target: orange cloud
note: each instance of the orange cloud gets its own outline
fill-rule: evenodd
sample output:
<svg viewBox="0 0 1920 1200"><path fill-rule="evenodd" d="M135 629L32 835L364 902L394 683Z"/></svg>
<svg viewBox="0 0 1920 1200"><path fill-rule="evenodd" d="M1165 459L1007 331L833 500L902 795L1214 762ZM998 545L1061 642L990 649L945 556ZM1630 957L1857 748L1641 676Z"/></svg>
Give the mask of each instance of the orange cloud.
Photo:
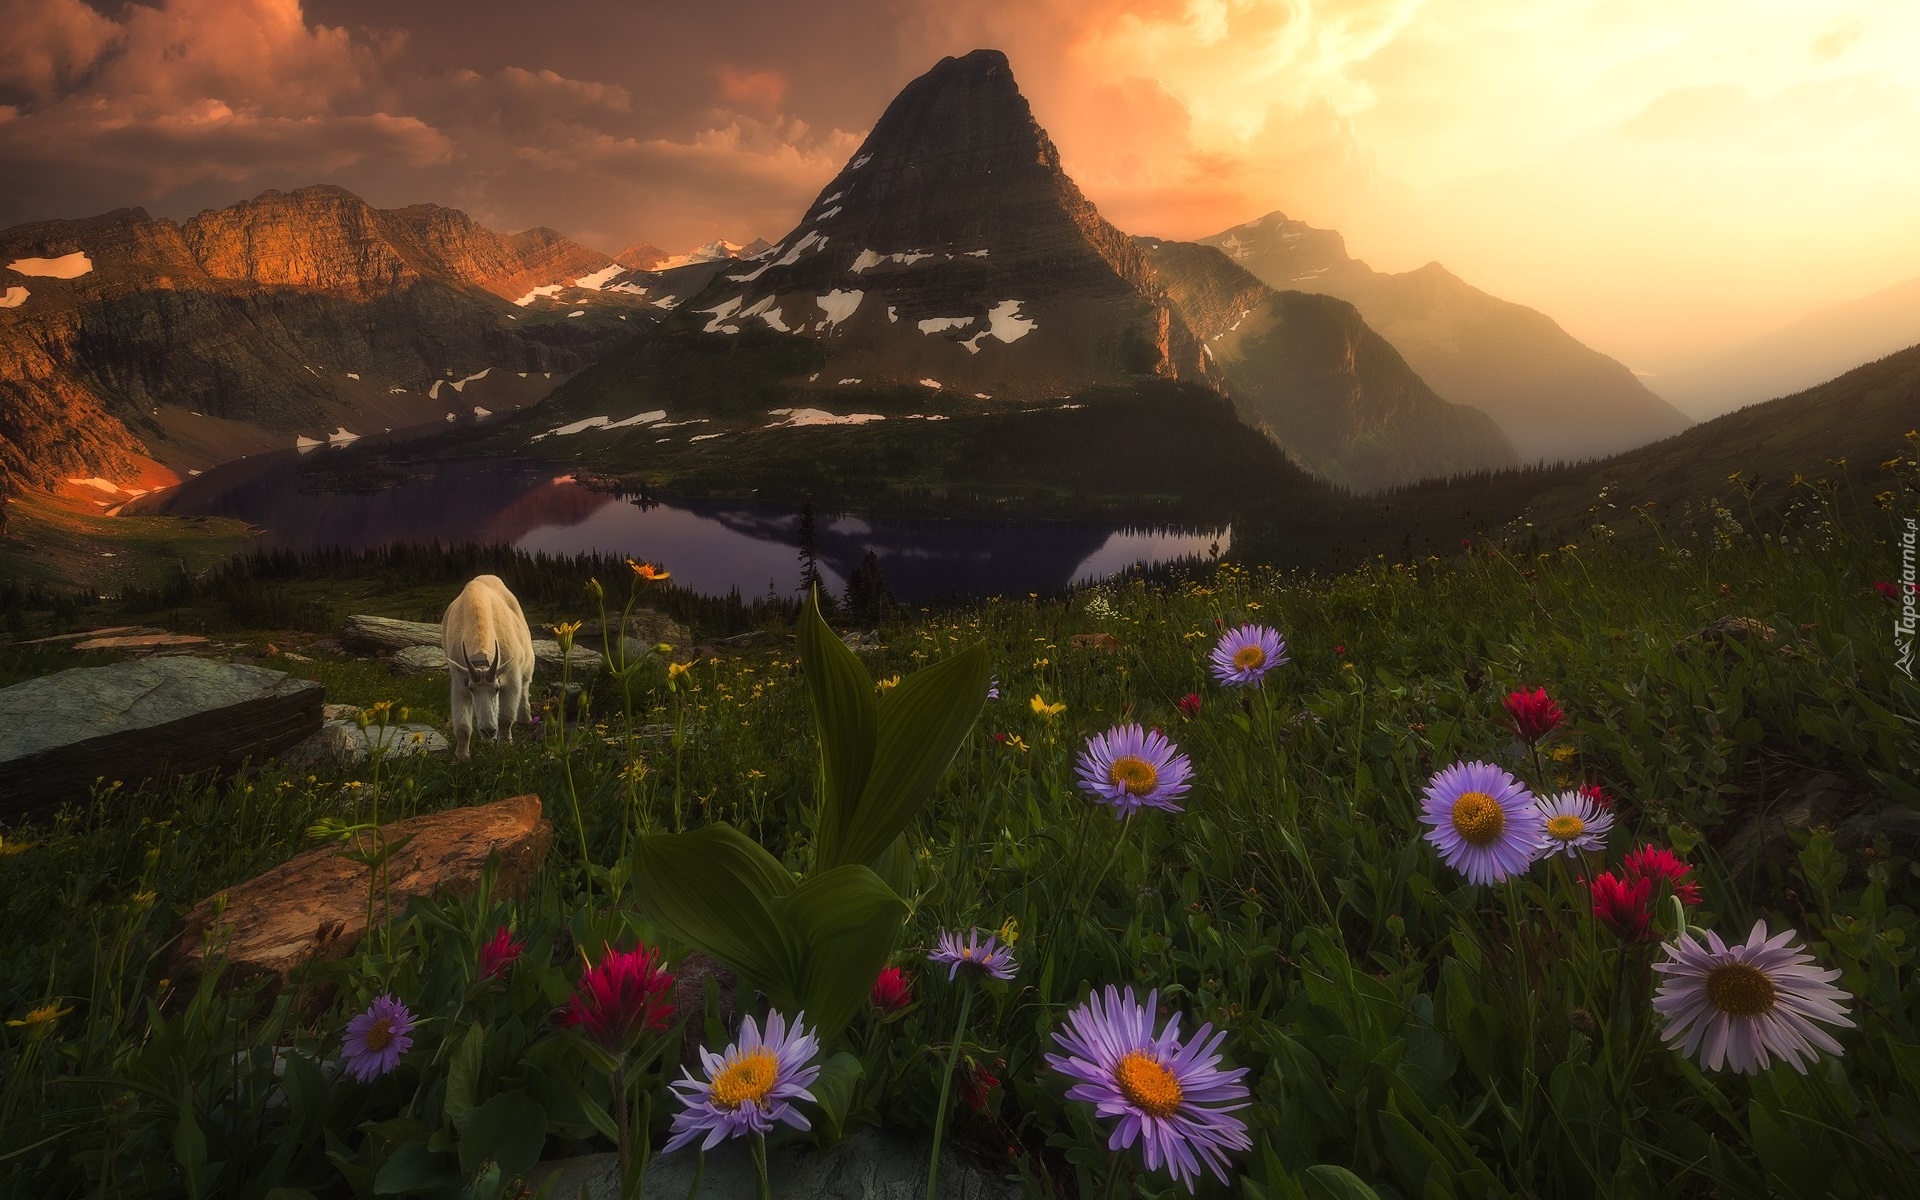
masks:
<svg viewBox="0 0 1920 1200"><path fill-rule="evenodd" d="M787 93L788 79L782 72L771 70L741 71L724 63L715 69L723 98L730 104L743 106L764 115L771 115L779 111Z"/></svg>

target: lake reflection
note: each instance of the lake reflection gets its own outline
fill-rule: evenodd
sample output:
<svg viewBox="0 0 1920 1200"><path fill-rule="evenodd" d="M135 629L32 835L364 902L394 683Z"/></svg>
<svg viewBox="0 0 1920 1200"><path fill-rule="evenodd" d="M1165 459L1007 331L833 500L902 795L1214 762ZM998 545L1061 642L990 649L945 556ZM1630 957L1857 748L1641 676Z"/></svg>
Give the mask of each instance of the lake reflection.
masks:
<svg viewBox="0 0 1920 1200"><path fill-rule="evenodd" d="M338 546L356 550L403 542L504 544L555 554L595 553L641 557L668 565L679 585L708 595L790 593L798 579L796 510L738 501L687 501L647 506L583 487L563 468L494 459L398 467L372 491L317 491L289 451L226 464L159 496L150 507L168 513L235 517L265 529L261 547L305 550ZM817 516L822 572L837 591L869 548L880 558L889 587L904 601L1048 591L1106 576L1138 563L1156 563L1228 550L1231 530L1185 530L1075 521L904 520L823 513Z"/></svg>

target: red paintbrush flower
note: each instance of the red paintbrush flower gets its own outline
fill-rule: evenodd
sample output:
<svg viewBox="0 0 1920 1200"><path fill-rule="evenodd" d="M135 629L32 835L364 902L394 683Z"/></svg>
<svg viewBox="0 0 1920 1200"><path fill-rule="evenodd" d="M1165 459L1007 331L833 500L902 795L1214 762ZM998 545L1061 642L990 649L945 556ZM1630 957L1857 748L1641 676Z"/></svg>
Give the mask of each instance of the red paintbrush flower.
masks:
<svg viewBox="0 0 1920 1200"><path fill-rule="evenodd" d="M1565 718L1562 711L1542 687L1531 691L1517 690L1509 694L1504 701L1504 708L1513 721L1520 736L1529 743L1536 743L1560 725Z"/></svg>
<svg viewBox="0 0 1920 1200"><path fill-rule="evenodd" d="M559 1018L559 1025L580 1030L610 1052L621 1054L631 1050L645 1032L666 1029L670 1017L673 977L661 967L659 951L642 945L628 953L608 949L603 959L583 972L574 993Z"/></svg>
<svg viewBox="0 0 1920 1200"><path fill-rule="evenodd" d="M520 956L524 948L524 942L512 939L506 926L502 926L496 932L492 939L481 948L478 961L476 981L484 984L503 977Z"/></svg>
<svg viewBox="0 0 1920 1200"><path fill-rule="evenodd" d="M1613 804L1612 800L1598 784L1587 783L1581 786L1578 790L1580 795L1589 801L1602 811L1611 811Z"/></svg>
<svg viewBox="0 0 1920 1200"><path fill-rule="evenodd" d="M1893 583L1886 581L1875 581L1873 587L1882 598L1890 602L1896 602L1899 597L1899 590Z"/></svg>
<svg viewBox="0 0 1920 1200"><path fill-rule="evenodd" d="M1653 936L1650 925L1652 912L1654 881L1646 876L1623 880L1608 871L1593 879L1590 884L1594 916L1624 941L1645 941Z"/></svg>
<svg viewBox="0 0 1920 1200"><path fill-rule="evenodd" d="M969 1057L965 1062L959 1083L961 1095L965 1103L977 1113L985 1113L993 1089L999 1086L1001 1081L980 1063Z"/></svg>
<svg viewBox="0 0 1920 1200"><path fill-rule="evenodd" d="M1630 879L1646 879L1656 886L1662 882L1666 882L1685 905L1694 906L1701 904L1703 899L1698 883L1688 878L1691 867L1670 850L1649 844L1624 856L1622 862L1623 873Z"/></svg>
<svg viewBox="0 0 1920 1200"><path fill-rule="evenodd" d="M1197 715L1201 709L1203 702L1201 696L1196 693L1189 693L1177 702L1177 707L1183 716L1191 718Z"/></svg>
<svg viewBox="0 0 1920 1200"><path fill-rule="evenodd" d="M886 968L880 972L873 985L870 994L870 1004L884 1019L902 1012L913 1003L913 998L904 968L895 966Z"/></svg>

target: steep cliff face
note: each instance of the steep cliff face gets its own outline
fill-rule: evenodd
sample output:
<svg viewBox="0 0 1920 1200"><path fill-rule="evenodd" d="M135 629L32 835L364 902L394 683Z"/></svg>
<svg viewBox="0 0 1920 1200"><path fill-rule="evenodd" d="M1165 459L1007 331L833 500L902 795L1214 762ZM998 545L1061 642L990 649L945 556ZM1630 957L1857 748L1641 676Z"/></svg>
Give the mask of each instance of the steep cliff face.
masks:
<svg viewBox="0 0 1920 1200"><path fill-rule="evenodd" d="M1198 343L1157 290L1136 246L1102 217L1061 168L1056 148L1034 119L1003 53L980 50L943 60L900 92L840 174L824 188L800 224L770 249L728 271L680 309L671 325L724 337L752 327L821 340L826 351L822 387L850 378L869 385L931 381L944 388L999 399L1051 398L1088 386L1142 376L1206 380Z"/></svg>
<svg viewBox="0 0 1920 1200"><path fill-rule="evenodd" d="M1348 300L1443 398L1487 412L1527 461L1596 457L1678 433L1690 420L1643 385L1625 365L1580 343L1544 313L1494 297L1467 284L1436 263L1400 275L1381 273L1350 257L1338 232L1316 229L1278 212L1201 240L1220 249L1250 273L1274 288L1324 294Z"/></svg>
<svg viewBox="0 0 1920 1200"><path fill-rule="evenodd" d="M1269 432L1296 462L1326 479L1360 491L1519 463L1514 447L1485 413L1441 399L1350 303L1329 296L1269 289L1213 246L1138 239L1157 280L1204 343L1242 417Z"/></svg>
<svg viewBox="0 0 1920 1200"><path fill-rule="evenodd" d="M178 470L208 466L223 455L348 431L361 434L466 413L477 401L448 386L481 372L542 382L577 371L664 314L635 293L598 290L619 269L612 260L541 228L507 236L484 228L459 211L428 204L381 211L337 187L275 192L177 224L132 208L81 220L45 222L0 231L0 289L17 301L0 308L0 474L13 486L47 486L73 476L121 477L142 452ZM517 382L500 394L522 404L545 388Z"/></svg>

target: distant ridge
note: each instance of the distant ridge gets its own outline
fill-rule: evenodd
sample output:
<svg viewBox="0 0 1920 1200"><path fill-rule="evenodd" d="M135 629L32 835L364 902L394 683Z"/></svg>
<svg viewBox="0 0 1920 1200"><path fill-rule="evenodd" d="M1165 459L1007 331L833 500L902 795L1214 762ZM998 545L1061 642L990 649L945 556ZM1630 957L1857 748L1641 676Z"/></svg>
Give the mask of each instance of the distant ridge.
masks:
<svg viewBox="0 0 1920 1200"><path fill-rule="evenodd" d="M1199 240L1224 250L1236 263L1273 288L1320 293L1348 300L1442 398L1486 412L1513 444L1523 461L1572 460L1604 456L1681 431L1691 420L1640 382L1626 366L1581 344L1543 313L1496 298L1467 284L1436 262L1403 274L1383 274L1348 256L1341 235L1275 213Z"/></svg>

